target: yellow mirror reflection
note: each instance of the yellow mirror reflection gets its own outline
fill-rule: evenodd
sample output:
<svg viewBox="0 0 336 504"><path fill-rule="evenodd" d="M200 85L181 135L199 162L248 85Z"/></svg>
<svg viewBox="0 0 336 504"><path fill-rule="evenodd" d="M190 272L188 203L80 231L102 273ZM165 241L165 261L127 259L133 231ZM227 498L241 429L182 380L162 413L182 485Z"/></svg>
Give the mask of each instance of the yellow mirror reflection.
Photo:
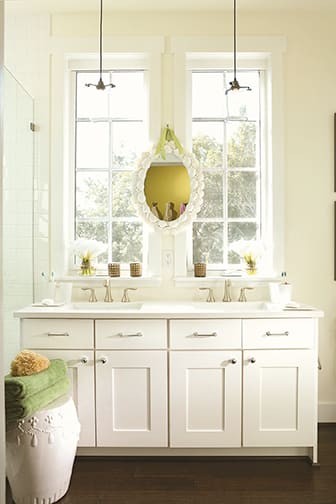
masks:
<svg viewBox="0 0 336 504"><path fill-rule="evenodd" d="M146 201L153 214L159 219L169 221L177 219L185 210L190 198L190 180L188 172L185 166L180 163L172 163L162 164L152 163L146 174L144 186Z"/></svg>

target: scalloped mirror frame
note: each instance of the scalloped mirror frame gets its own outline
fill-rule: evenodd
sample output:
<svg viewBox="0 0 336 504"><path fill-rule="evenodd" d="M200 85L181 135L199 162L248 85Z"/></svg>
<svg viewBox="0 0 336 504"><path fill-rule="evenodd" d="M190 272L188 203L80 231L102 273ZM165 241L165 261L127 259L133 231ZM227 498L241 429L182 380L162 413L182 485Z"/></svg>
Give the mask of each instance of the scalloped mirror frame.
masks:
<svg viewBox="0 0 336 504"><path fill-rule="evenodd" d="M153 228L168 232L175 232L179 231L190 224L200 210L203 200L204 187L203 174L198 161L192 154L185 151L181 153L173 141L166 141L163 146L166 157L164 159L162 155L156 153L156 149L142 153L138 161L136 170L133 177L133 193L136 206L142 219ZM152 212L146 201L145 192L145 181L148 170L153 163L163 162L168 164L172 162L176 163L177 161L182 163L185 167L188 173L190 180L190 197L189 202L183 214L173 221L165 221L157 218Z"/></svg>

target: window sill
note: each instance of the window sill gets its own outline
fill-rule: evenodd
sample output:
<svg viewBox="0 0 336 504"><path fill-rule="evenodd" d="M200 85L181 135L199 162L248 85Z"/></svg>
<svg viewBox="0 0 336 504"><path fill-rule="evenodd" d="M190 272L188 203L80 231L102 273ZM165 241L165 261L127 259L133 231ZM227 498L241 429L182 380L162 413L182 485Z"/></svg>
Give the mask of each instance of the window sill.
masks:
<svg viewBox="0 0 336 504"><path fill-rule="evenodd" d="M155 287L161 285L161 277L149 277L144 276L138 277L123 276L117 277L112 277L105 275L86 276L72 275L66 276L58 277L54 280L57 282L64 283L71 283L78 286L85 285L90 285L99 287L103 285L106 280L110 280L111 286L127 288L128 287Z"/></svg>
<svg viewBox="0 0 336 504"><path fill-rule="evenodd" d="M282 280L278 277L274 276L248 276L218 275L209 275L205 277L196 277L190 276L182 277L175 277L175 287L193 287L204 286L215 287L222 286L226 280L230 280L235 287L253 285L266 286L270 283L275 282L279 282Z"/></svg>

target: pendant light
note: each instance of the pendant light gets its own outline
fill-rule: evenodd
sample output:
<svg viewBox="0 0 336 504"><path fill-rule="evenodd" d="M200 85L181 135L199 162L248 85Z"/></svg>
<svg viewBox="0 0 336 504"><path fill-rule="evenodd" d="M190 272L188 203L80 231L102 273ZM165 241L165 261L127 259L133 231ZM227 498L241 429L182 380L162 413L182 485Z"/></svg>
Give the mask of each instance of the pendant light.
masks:
<svg viewBox="0 0 336 504"><path fill-rule="evenodd" d="M112 83L106 84L104 84L102 77L102 60L103 56L102 43L103 34L102 36L103 20L103 0L100 0L100 23L99 38L100 66L100 76L99 80L97 84L86 83L85 86L89 87L92 86L96 87L97 90L104 90L108 87L114 88L116 86Z"/></svg>
<svg viewBox="0 0 336 504"><path fill-rule="evenodd" d="M229 82L230 86L225 92L225 94L227 94L231 91L240 91L238 90L244 89L251 92L251 88L248 86L241 86L238 81L236 77L236 73L237 65L236 61L237 57L237 44L236 37L237 39L236 30L236 0L234 0L234 70L233 81Z"/></svg>

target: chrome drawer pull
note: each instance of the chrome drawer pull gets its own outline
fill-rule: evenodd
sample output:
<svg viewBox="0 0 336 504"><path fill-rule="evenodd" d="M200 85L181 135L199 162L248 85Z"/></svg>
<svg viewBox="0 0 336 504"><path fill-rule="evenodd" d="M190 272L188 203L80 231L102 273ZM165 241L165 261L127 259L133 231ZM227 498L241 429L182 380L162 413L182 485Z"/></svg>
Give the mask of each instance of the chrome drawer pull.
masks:
<svg viewBox="0 0 336 504"><path fill-rule="evenodd" d="M119 332L121 333L117 333L117 336L121 337L120 338L137 337L143 337L143 333L142 332L138 332L133 334L131 333L132 334L127 334L123 333Z"/></svg>
<svg viewBox="0 0 336 504"><path fill-rule="evenodd" d="M68 337L70 336L68 332L59 333L53 332L49 332L48 331L47 336L55 337L53 336L60 337Z"/></svg>
<svg viewBox="0 0 336 504"><path fill-rule="evenodd" d="M197 332L193 332L191 337L200 338L217 337L217 332L215 332L207 334L201 334Z"/></svg>
<svg viewBox="0 0 336 504"><path fill-rule="evenodd" d="M289 335L289 331L287 331L280 333L273 333L269 331L267 331L266 334L266 336L287 336Z"/></svg>

